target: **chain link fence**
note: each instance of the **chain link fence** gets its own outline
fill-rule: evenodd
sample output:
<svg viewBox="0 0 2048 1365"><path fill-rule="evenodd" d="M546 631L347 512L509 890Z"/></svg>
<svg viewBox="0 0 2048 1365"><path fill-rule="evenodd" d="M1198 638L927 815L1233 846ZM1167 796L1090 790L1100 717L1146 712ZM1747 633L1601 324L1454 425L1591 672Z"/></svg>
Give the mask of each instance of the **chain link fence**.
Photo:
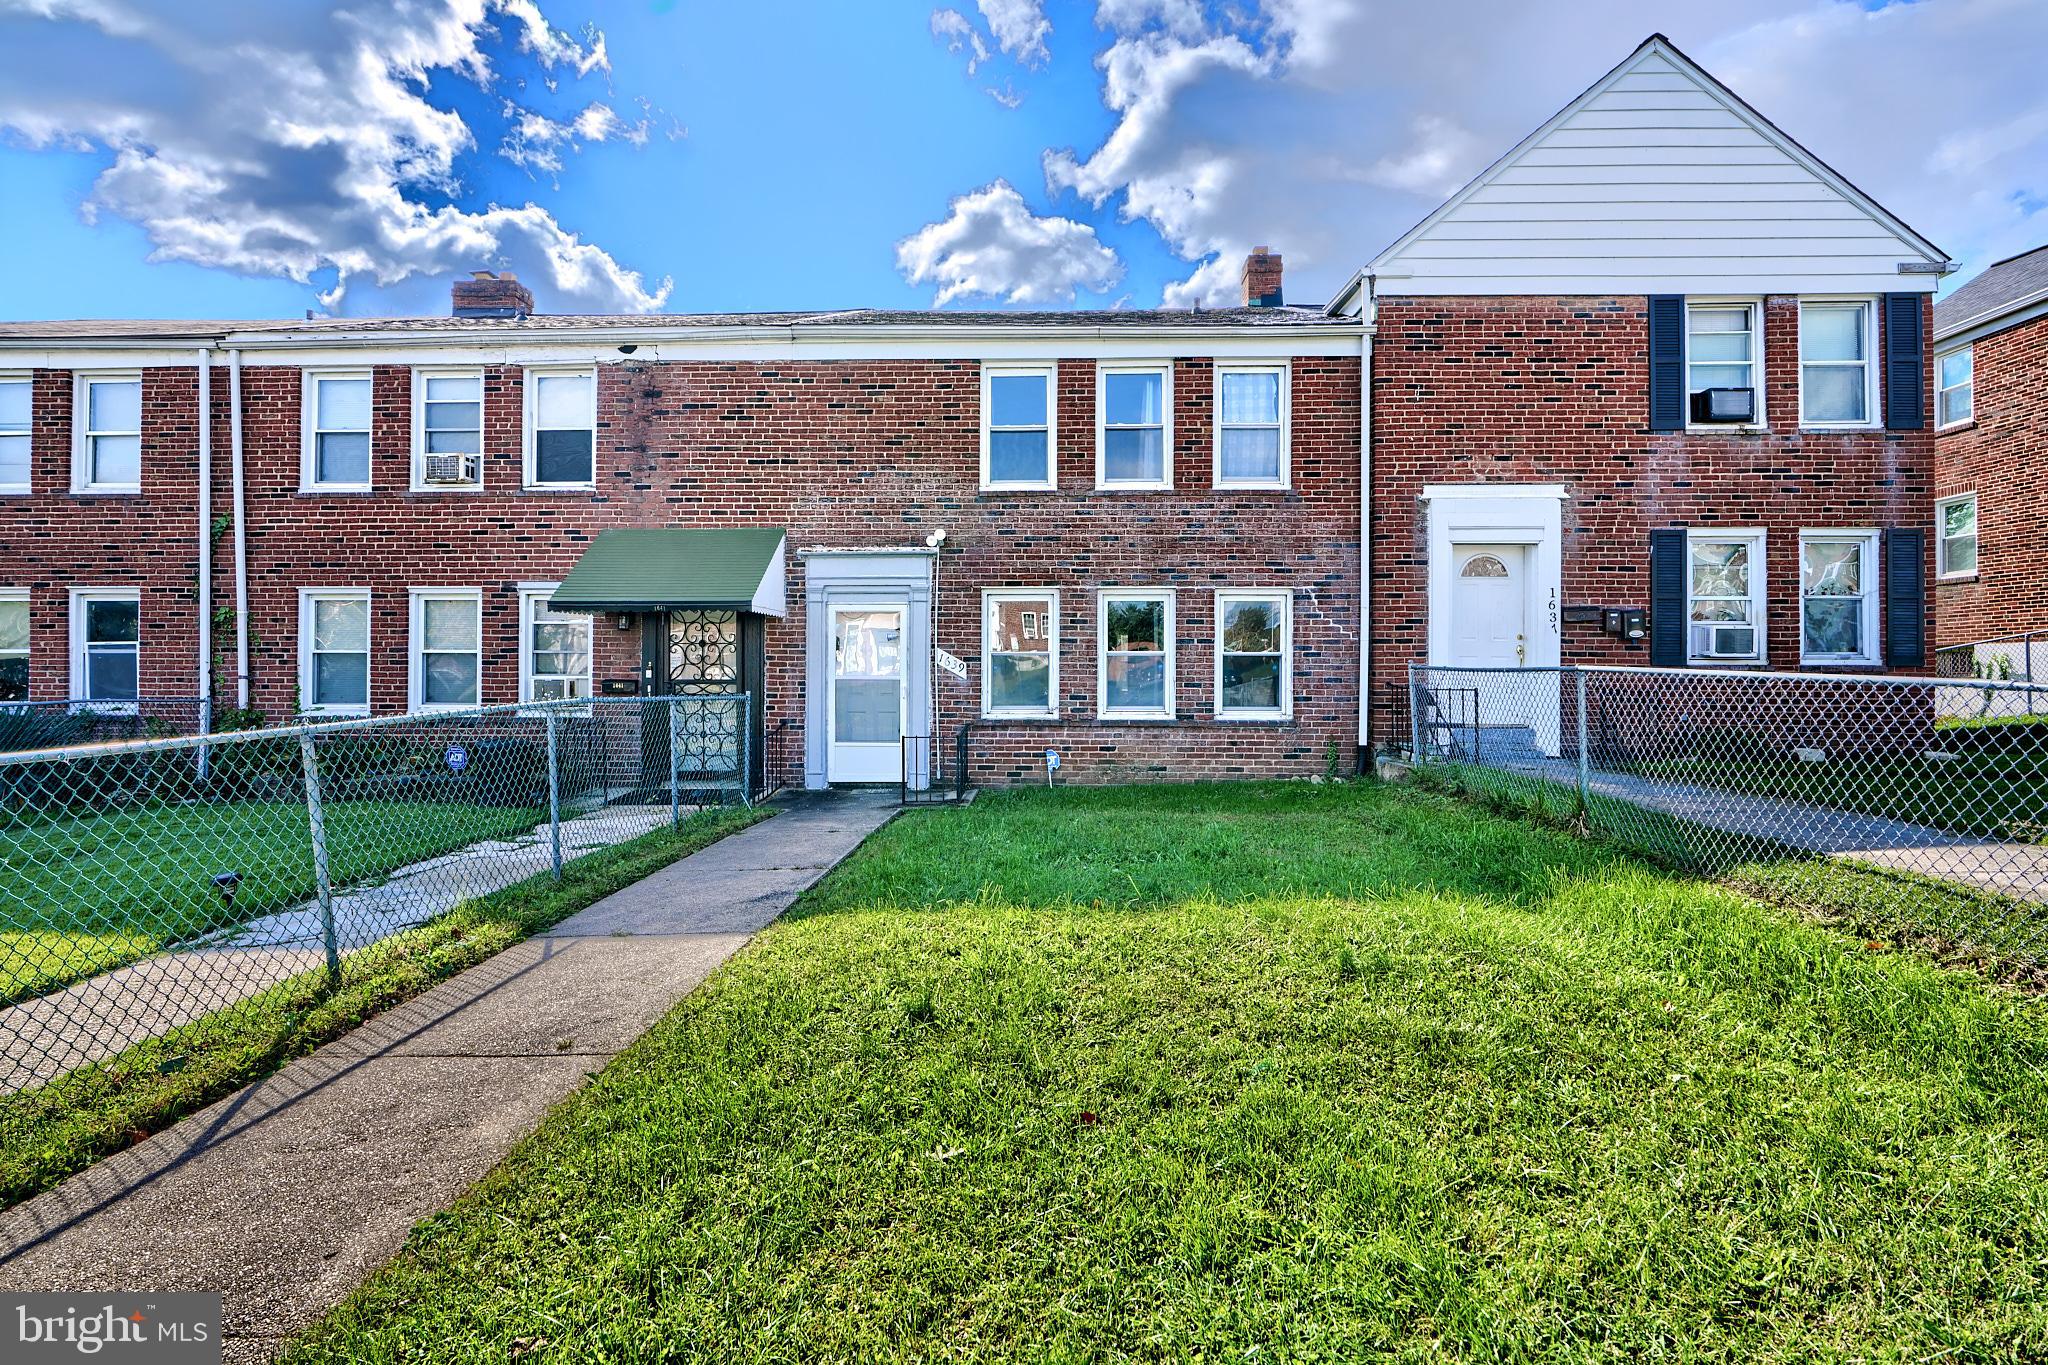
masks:
<svg viewBox="0 0 2048 1365"><path fill-rule="evenodd" d="M19 1092L231 1005L309 970L337 976L342 957L475 898L668 824L703 806L751 801L748 696L738 694L590 699L0 753L0 1093Z"/></svg>
<svg viewBox="0 0 2048 1365"><path fill-rule="evenodd" d="M1679 866L1720 874L1839 859L1879 874L1860 880L1856 895L1884 915L1917 930L2036 962L2048 956L2048 688L1994 680L1596 667L1469 669L1412 665L1407 740L1420 769L1465 791L1581 823L1588 830Z"/></svg>
<svg viewBox="0 0 2048 1365"><path fill-rule="evenodd" d="M213 729L213 705L208 699L155 697L118 701L54 700L13 700L0 702L0 753L65 748L120 740L200 735Z"/></svg>

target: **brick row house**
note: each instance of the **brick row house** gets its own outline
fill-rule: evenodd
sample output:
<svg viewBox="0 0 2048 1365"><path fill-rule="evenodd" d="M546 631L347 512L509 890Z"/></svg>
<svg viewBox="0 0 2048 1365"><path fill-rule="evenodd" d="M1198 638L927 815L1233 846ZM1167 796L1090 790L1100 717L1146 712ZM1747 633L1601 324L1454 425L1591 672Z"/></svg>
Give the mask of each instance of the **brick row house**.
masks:
<svg viewBox="0 0 2048 1365"><path fill-rule="evenodd" d="M2048 245L1991 265L1935 308L1937 595L1945 670L2040 679L2048 669L2048 432Z"/></svg>
<svg viewBox="0 0 2048 1365"><path fill-rule="evenodd" d="M1654 663L1700 668L1923 669L1935 441L1927 418L1929 301L1946 258L1656 37L1365 268L1326 306L1285 303L1279 256L1262 248L1245 262L1243 306L1190 312L856 312L624 317L545 315L518 280L484 273L456 284L448 318L0 324L0 689L101 702L208 690L271 716L380 714L602 693L746 689L775 782L897 781L904 737L969 735L970 775L982 783L1031 779L1054 748L1068 777L1087 781L1317 774L1395 736L1408 664Z"/></svg>

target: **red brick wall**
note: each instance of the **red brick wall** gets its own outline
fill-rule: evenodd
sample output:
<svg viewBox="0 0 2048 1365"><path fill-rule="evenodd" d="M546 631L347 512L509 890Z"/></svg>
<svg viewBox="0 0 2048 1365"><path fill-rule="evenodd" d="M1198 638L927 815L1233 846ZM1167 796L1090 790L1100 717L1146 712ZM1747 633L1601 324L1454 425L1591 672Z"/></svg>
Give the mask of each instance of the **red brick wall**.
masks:
<svg viewBox="0 0 2048 1365"><path fill-rule="evenodd" d="M1393 298L1381 300L1373 363L1373 676L1376 736L1384 739L1401 716L1407 666L1427 653L1426 521L1419 498L1426 483L1563 482L1563 591L1566 605L1649 606L1648 533L1652 528L1693 526L1764 527L1767 532L1767 647L1772 668L1799 666L1798 530L1930 526L1934 443L1931 432L1802 433L1797 426L1797 301L1776 295L1765 303L1764 432L1653 433L1648 430L1647 301L1643 298ZM1648 642L1626 643L1589 624L1562 626L1563 661L1648 665Z"/></svg>
<svg viewBox="0 0 2048 1365"><path fill-rule="evenodd" d="M1973 421L1936 435L1936 497L1975 491L1978 496L1979 569L1974 577L1937 584L1942 645L1959 644L2048 627L2048 431L2048 318L2043 316L1974 342Z"/></svg>
<svg viewBox="0 0 2048 1365"><path fill-rule="evenodd" d="M952 730L980 710L980 590L994 586L1054 587L1060 591L1062 720L976 724L971 751L977 781L1039 775L1046 746L1063 750L1066 777L1081 781L1322 772L1331 744L1348 764L1357 716L1358 361L1300 356L1292 364L1292 492L1213 491L1211 486L1211 363L1203 357L1176 362L1173 492L1094 492L1094 361L1060 364L1058 492L986 494L979 491L979 366L973 362L630 362L600 367L596 491L521 492L521 372L514 366L485 371L484 492L410 493L411 373L405 366L375 367L371 494L300 493L300 369L252 364L243 370L253 704L275 717L296 705L300 588L367 588L372 595L373 707L382 714L405 707L409 587L483 588L483 702L517 700L519 582L560 580L601 529L638 525L779 525L789 531L789 616L767 626L767 725L792 729L775 749L801 777L805 635L801 548L918 545L934 526L950 531L940 568L939 644L970 664L967 683L940 674L934 702L950 769ZM143 497L86 500L41 492L18 512L35 528L0 555L0 584L32 588L35 695L65 695L64 589L74 584L144 583L144 688L188 696L194 689L194 446L189 369L151 372ZM1095 717L1095 590L1102 585L1177 588L1177 723L1098 725ZM1286 723L1213 722L1212 588L1292 586L1295 719ZM38 386L37 488L68 486L70 378L52 371ZM598 618L595 678L637 676L640 635ZM216 509L229 508L225 370L216 373ZM217 692L233 697L233 629L217 630ZM217 605L233 604L231 542L220 539L214 587ZM158 408L182 384L184 417Z"/></svg>

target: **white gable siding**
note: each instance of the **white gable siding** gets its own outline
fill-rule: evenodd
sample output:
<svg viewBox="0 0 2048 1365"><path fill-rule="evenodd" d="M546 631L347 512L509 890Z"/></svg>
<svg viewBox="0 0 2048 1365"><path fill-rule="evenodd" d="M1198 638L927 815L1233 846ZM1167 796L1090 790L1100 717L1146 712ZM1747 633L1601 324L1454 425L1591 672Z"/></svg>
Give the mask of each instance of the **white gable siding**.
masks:
<svg viewBox="0 0 2048 1365"><path fill-rule="evenodd" d="M1937 276L1899 273L1899 262L1940 260L1862 196L1819 166L1668 47L1654 40L1391 248L1373 266L1380 294L1706 294L1932 292Z"/></svg>

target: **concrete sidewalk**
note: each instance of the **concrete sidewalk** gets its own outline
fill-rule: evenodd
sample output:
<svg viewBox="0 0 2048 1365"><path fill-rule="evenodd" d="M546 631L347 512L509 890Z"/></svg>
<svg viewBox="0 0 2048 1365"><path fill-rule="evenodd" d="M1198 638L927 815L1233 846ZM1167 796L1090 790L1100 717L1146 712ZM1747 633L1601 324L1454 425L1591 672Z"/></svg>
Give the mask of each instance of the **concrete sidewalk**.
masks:
<svg viewBox="0 0 2048 1365"><path fill-rule="evenodd" d="M893 794L863 792L797 798L779 816L703 849L370 1023L360 1030L0 1217L0 1290L222 1290L228 1361L264 1361L398 1249L414 1222L452 1201L534 1127L548 1107L572 1092L896 812Z"/></svg>

